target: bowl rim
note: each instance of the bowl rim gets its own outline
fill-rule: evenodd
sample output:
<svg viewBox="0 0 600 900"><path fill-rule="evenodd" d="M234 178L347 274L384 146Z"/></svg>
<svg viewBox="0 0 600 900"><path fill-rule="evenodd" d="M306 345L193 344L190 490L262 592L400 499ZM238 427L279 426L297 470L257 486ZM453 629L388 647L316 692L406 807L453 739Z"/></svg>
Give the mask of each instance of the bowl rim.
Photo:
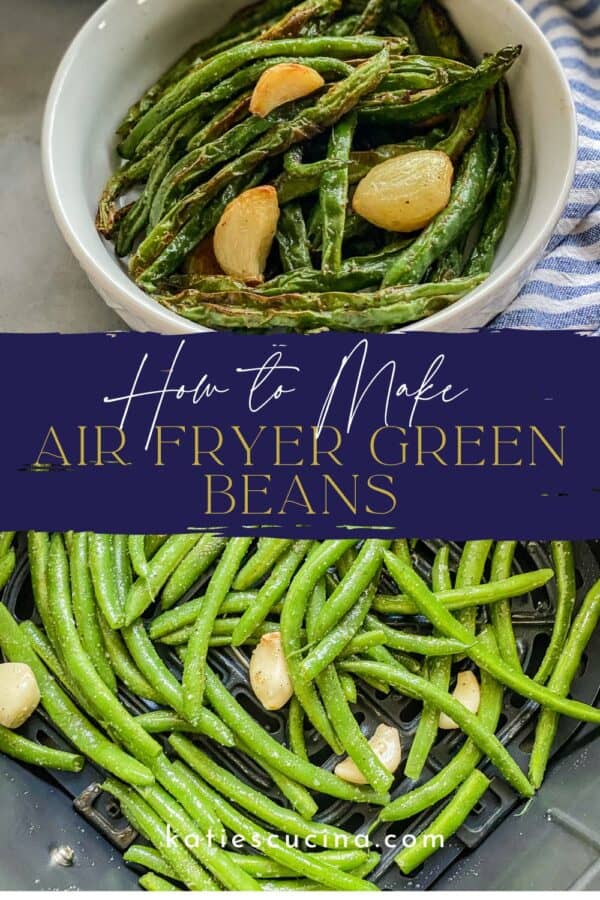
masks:
<svg viewBox="0 0 600 900"><path fill-rule="evenodd" d="M110 9L123 0L106 0L83 24L73 38L61 60L52 81L44 109L41 140L43 176L50 205L57 224L69 248L96 288L106 300L105 293L115 300L114 308L118 315L120 306L143 318L150 330L161 331L161 325L166 333L215 333L211 329L188 320L163 307L143 291L130 279L124 287L114 276L112 270L119 262L112 260L99 235L100 246L106 251L106 259L90 251L71 223L58 188L53 138L57 111L62 91L73 64L79 53L79 45L89 32L96 30ZM566 108L569 116L569 163L551 213L536 239L516 256L502 272L492 272L486 281L461 300L427 318L390 331L389 334L399 334L415 330L444 331L446 322L456 318L457 312L466 313L485 304L486 300L506 288L520 273L529 271L541 256L553 233L566 206L575 176L579 135L577 113L569 81L557 55L549 40L537 24L516 0L503 0L526 28L535 30L561 83L568 101Z"/></svg>

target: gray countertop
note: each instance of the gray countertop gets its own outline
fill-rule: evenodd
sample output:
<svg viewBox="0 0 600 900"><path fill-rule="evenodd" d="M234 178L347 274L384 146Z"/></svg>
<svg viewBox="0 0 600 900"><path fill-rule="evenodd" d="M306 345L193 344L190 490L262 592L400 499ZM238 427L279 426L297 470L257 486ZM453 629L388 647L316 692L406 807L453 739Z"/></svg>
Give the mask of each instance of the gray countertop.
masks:
<svg viewBox="0 0 600 900"><path fill-rule="evenodd" d="M0 211L0 332L41 332L48 331L83 332L122 329L126 327L98 296L70 252L55 224L46 197L40 163L40 131L45 101L54 73L63 54L75 33L100 3L95 0L0 0Z"/></svg>

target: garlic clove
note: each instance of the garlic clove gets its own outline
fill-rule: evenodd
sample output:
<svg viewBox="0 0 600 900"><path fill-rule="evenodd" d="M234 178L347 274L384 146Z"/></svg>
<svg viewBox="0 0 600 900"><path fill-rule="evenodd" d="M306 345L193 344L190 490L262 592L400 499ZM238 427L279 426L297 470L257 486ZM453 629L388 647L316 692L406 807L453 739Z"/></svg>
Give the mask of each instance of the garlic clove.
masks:
<svg viewBox="0 0 600 900"><path fill-rule="evenodd" d="M393 774L401 763L401 744L398 729L384 724L380 724L369 741L370 746L385 768ZM359 785L367 784L367 780L351 758L347 757L335 766L334 773L346 782Z"/></svg>
<svg viewBox="0 0 600 900"><path fill-rule="evenodd" d="M33 714L40 701L40 691L35 677L30 667L22 663L2 663L0 667L0 725L10 729L17 729Z"/></svg>
<svg viewBox="0 0 600 900"><path fill-rule="evenodd" d="M260 77L254 89L250 104L250 113L263 118L276 108L284 104L309 95L313 93L325 84L323 77L311 67L295 63L281 63L268 68Z"/></svg>
<svg viewBox="0 0 600 900"><path fill-rule="evenodd" d="M246 191L233 200L226 208L216 228L214 238L214 252L221 269L228 275L249 285L256 285L262 283L267 261L276 232L280 213L277 192L273 186L263 185Z"/></svg>
<svg viewBox="0 0 600 900"><path fill-rule="evenodd" d="M424 228L440 212L447 206L450 198L454 169L450 157L442 151L425 150L413 152L393 158L377 165L364 177L358 185L353 198L353 207L356 213L374 225L389 231L408 233Z"/></svg>
<svg viewBox="0 0 600 900"><path fill-rule="evenodd" d="M293 695L293 690L279 632L272 632L263 636L252 654L249 671L251 685L255 695L264 708L268 710L278 710L284 707Z"/></svg>
<svg viewBox="0 0 600 900"><path fill-rule="evenodd" d="M480 687L478 679L472 671L466 670L458 674L456 687L453 692L453 697L474 714L478 712L480 704ZM443 730L455 730L460 727L445 713L441 713L439 719L439 728Z"/></svg>

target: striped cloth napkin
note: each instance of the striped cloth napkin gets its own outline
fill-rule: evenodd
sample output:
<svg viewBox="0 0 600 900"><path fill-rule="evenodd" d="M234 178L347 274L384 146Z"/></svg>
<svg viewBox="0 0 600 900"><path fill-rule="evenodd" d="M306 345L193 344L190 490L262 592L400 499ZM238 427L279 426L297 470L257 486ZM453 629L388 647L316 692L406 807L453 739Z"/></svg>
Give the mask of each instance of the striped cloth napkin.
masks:
<svg viewBox="0 0 600 900"><path fill-rule="evenodd" d="M579 144L577 173L568 204L544 257L517 299L494 323L492 327L547 329L583 329L600 330L600 0L521 0L522 5L547 36L559 57L570 81L577 109L579 124Z"/></svg>

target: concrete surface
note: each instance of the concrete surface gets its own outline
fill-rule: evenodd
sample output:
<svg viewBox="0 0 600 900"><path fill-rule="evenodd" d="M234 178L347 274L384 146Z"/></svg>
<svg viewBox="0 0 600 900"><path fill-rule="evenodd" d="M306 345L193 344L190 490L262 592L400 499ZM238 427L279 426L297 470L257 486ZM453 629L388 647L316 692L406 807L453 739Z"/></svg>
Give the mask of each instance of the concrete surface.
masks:
<svg viewBox="0 0 600 900"><path fill-rule="evenodd" d="M96 0L0 0L0 211L0 332L42 332L47 331L84 332L122 329L127 327L100 299L75 261L56 226L47 202L40 161L40 133L45 100L54 73L63 54L75 33L99 4Z"/></svg>

